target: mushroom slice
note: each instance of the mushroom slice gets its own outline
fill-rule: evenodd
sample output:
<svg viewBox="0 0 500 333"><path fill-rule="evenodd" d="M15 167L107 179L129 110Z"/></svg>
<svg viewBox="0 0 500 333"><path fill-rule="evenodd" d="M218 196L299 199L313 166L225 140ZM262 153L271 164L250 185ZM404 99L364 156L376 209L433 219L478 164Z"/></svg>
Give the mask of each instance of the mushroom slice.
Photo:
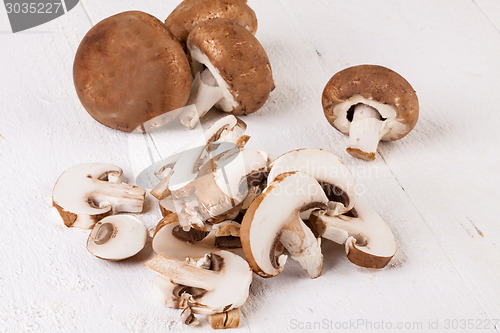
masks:
<svg viewBox="0 0 500 333"><path fill-rule="evenodd" d="M162 162L156 173L157 176L161 181L150 193L159 200L166 198L171 194L176 198L185 196L192 192L195 188L188 186L196 177L201 166L214 156L237 146L242 148L250 138L243 135L246 128L246 124L231 114L215 122L204 134L191 143L186 146L178 153L168 158Z"/></svg>
<svg viewBox="0 0 500 333"><path fill-rule="evenodd" d="M179 223L177 214L172 213L163 218L156 227L152 236L152 248L156 253L165 255L177 259L182 260L186 257L190 257L194 258L201 257L205 254L222 249L227 249L242 256L242 251L236 245L237 241L233 238L239 238L239 225L231 221L226 221L219 224L211 230L200 230L192 228L186 232Z"/></svg>
<svg viewBox="0 0 500 333"><path fill-rule="evenodd" d="M381 268L385 267L394 255L396 251L396 243L393 235L388 225L375 211L368 207L358 203L355 207L348 215L330 216L316 212L312 213L311 218L311 224L318 230L322 230L322 237L329 239L340 244L345 244L345 249L348 259L356 265L369 268Z"/></svg>
<svg viewBox="0 0 500 333"><path fill-rule="evenodd" d="M192 68L206 67L203 71L196 74L187 107L179 116L182 124L187 127L192 128L198 123L199 119L211 109L214 105L223 111L238 115L249 114L257 111L264 105L274 87L270 62L264 49L255 37L249 31L237 24L221 19L207 21L192 30L187 41L188 50L192 60Z"/></svg>
<svg viewBox="0 0 500 333"><path fill-rule="evenodd" d="M314 177L321 185L330 201L329 214L334 215L342 214L352 209L357 201L357 193L356 184L353 176L348 167L344 164L342 160L329 151L318 149L299 149L284 154L275 160L272 164L267 181L271 182L280 174L293 171L297 171L306 173Z"/></svg>
<svg viewBox="0 0 500 333"><path fill-rule="evenodd" d="M398 140L408 134L417 123L419 112L418 98L412 86L399 74L385 67L373 65L361 65L345 69L335 74L325 86L322 97L322 102L325 115L330 124L343 133L349 136L349 146L346 151L355 157L367 160L374 160L379 141Z"/></svg>
<svg viewBox="0 0 500 333"><path fill-rule="evenodd" d="M67 227L92 228L97 221L108 215L121 212L138 213L142 212L145 194L145 190L138 187L122 183L123 174L120 168L111 164L104 164L95 163L91 164L81 164L73 167L67 170L60 176L55 185L53 191L53 205L58 211Z"/></svg>
<svg viewBox="0 0 500 333"><path fill-rule="evenodd" d="M145 246L147 238L147 230L143 224L135 217L128 215L113 215L104 218L95 225L91 232L87 242L87 248L90 253L99 258L107 260L116 261L132 257L141 251Z"/></svg>
<svg viewBox="0 0 500 333"><path fill-rule="evenodd" d="M230 211L242 203L248 195L248 180L252 174L266 172L269 164L269 155L262 151L251 149L241 149L237 148L225 152L217 156L205 164L201 169L194 183L195 184L197 205L192 207L187 206L184 211L188 217L186 222L181 217L181 223L185 226L190 226L194 225L203 228L205 222Z"/></svg>
<svg viewBox="0 0 500 333"><path fill-rule="evenodd" d="M163 123L176 118L178 114L174 111L183 108L188 100L191 86L191 72L188 59L180 43L174 39L163 22L146 13L138 11L129 11L109 17L93 26L83 39L76 53L73 70L74 82L78 96L83 106L92 117L103 125L126 132L130 132L136 129L145 129L144 124L155 118L160 118L171 111L174 116L161 119ZM146 125L153 128L155 123Z"/></svg>
<svg viewBox="0 0 500 333"><path fill-rule="evenodd" d="M220 250L212 252L207 256L210 262L210 269L196 267L189 263L160 254L148 261L145 266L161 274L175 285L184 287L186 289L179 291L180 295L187 293L189 297L186 300L187 304L183 308L188 306L194 314L209 315L224 312L242 306L245 302L249 293L249 287L252 280L252 272L246 261L237 255L227 251ZM196 291L196 295L191 294L192 290Z"/></svg>
<svg viewBox="0 0 500 333"><path fill-rule="evenodd" d="M219 329L236 328L239 326L240 318L240 312L237 308L226 312L210 315L209 320L210 324L213 329Z"/></svg>
<svg viewBox="0 0 500 333"><path fill-rule="evenodd" d="M299 262L313 279L321 275L323 259L320 246L320 240L315 237L313 233L305 224L300 217L300 212L314 209L326 210L328 201L323 189L314 177L304 173L292 172L279 175L251 205L244 216L240 231L242 246L246 257L251 267L256 273L264 277L272 277L278 275L282 270L287 258L284 254L277 252L278 243L281 243L295 260Z"/></svg>
<svg viewBox="0 0 500 333"><path fill-rule="evenodd" d="M257 19L253 10L247 5L246 0L185 0L176 7L166 19L165 24L176 38L183 43L185 43L190 32L197 26L209 20L220 18L226 19L240 25L248 30L254 35L257 29Z"/></svg>

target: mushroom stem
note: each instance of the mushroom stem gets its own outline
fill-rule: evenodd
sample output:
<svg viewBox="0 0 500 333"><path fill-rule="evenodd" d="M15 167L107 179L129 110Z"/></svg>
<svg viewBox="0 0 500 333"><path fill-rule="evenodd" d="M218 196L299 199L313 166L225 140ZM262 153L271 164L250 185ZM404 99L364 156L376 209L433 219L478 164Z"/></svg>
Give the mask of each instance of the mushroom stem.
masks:
<svg viewBox="0 0 500 333"><path fill-rule="evenodd" d="M183 125L189 128L194 128L200 118L204 116L219 100L223 98L223 94L215 78L208 68L201 72L196 74L191 91L191 94L187 103L187 107L180 115L180 120ZM190 107L194 104L194 108Z"/></svg>
<svg viewBox="0 0 500 333"><path fill-rule="evenodd" d="M89 200L98 207L101 208L111 205L114 212L118 212L141 213L143 206L145 191L141 188L126 184L109 183L99 192L92 196Z"/></svg>
<svg viewBox="0 0 500 333"><path fill-rule="evenodd" d="M307 272L311 278L316 278L320 276L322 272L323 262L323 256L321 252L321 239L315 237L312 231L298 218L295 223L287 225L282 231L280 241L290 254L290 256L300 264Z"/></svg>
<svg viewBox="0 0 500 333"><path fill-rule="evenodd" d="M380 140L385 133L385 124L378 111L374 108L365 104L361 103L354 106L354 112L352 121L350 125L349 134L349 147L346 149L348 153L355 157L367 160L374 160L376 155L376 151Z"/></svg>
<svg viewBox="0 0 500 333"><path fill-rule="evenodd" d="M161 274L175 284L187 285L187 286L209 290L213 290L213 285L211 282L218 278L218 274L213 271L193 266L179 260L171 258L161 254L160 254L155 257L147 262L146 262L145 266Z"/></svg>

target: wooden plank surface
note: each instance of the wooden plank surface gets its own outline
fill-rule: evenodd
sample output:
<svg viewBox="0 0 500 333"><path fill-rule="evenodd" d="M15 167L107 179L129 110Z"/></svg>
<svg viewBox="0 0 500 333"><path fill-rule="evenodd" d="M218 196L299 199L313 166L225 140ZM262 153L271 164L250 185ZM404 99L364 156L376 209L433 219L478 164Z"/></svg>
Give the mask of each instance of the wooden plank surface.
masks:
<svg viewBox="0 0 500 333"><path fill-rule="evenodd" d="M447 319L491 320L500 318L499 217L499 137L500 115L496 101L500 87L500 44L498 0L395 1L251 0L260 22L257 36L269 54L277 87L262 111L244 118L252 138L248 146L265 150L275 156L295 148L316 147L335 151L351 168L360 186L361 200L376 209L389 223L398 241L398 252L388 268L376 272L349 264L340 246L324 241L325 261L324 275L313 281L292 261L282 274L274 279L254 278L249 299L243 310L242 332L307 331L306 324L318 322L325 328L354 328L353 321L362 329L382 321L409 325L409 331L427 330L430 321L444 331ZM144 252L137 258L120 263L100 262L85 251L86 231L65 229L51 206L51 190L60 172L77 163L99 161L119 164L132 182L151 161L169 155L197 134L173 125L149 135L117 133L94 122L81 107L72 86L71 67L77 45L90 26L117 12L134 9L144 10L162 19L177 5L177 1L111 1L83 0L73 11L50 23L21 34L1 33L0 63L2 67L0 127L0 221L0 251L0 332L38 331L47 332L89 331L137 332L192 331L178 324L179 312L164 307L153 285L154 274L141 266L150 253ZM371 163L355 160L345 153L346 138L329 126L322 115L320 96L325 83L339 69L361 63L374 63L388 66L405 76L418 92L422 115L414 131L400 142L381 144L379 151L382 157ZM151 198L147 203L147 213L141 217L149 228L160 218ZM9 30L6 15L0 10L0 32Z"/></svg>

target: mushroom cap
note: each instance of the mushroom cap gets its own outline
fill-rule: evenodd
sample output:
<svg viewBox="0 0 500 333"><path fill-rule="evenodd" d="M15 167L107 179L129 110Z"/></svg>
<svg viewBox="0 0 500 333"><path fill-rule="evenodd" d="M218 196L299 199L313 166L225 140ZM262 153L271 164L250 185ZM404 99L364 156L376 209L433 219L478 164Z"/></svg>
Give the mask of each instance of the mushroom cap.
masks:
<svg viewBox="0 0 500 333"><path fill-rule="evenodd" d="M208 21L192 30L186 43L194 61L200 61L194 57L198 51L207 57L210 63L218 72L216 76L221 77L236 102L231 110L223 110L236 115L250 114L260 109L268 99L270 93L274 88L274 84L270 62L264 49L257 39L247 30L238 24L222 19ZM220 87L222 82L218 82Z"/></svg>
<svg viewBox="0 0 500 333"><path fill-rule="evenodd" d="M165 24L174 36L183 43L185 43L190 32L197 26L211 19L222 18L235 23L249 30L252 34L256 33L258 23L255 13L247 4L245 0L185 0L177 6L166 19Z"/></svg>
<svg viewBox="0 0 500 333"><path fill-rule="evenodd" d="M147 229L136 217L128 215L113 215L104 218L95 225L90 234L87 243L87 248L90 253L99 258L107 260L116 261L125 259L133 256L140 252L145 246L147 238Z"/></svg>
<svg viewBox="0 0 500 333"><path fill-rule="evenodd" d="M322 103L325 115L330 124L348 136L350 123L347 119L349 109L356 104L362 103L372 106L384 117L395 122L389 126L389 132L381 139L386 140L397 140L403 137L411 131L417 123L419 112L418 98L414 89L401 75L385 67L376 65L360 65L347 68L335 74L325 86L322 97Z"/></svg>
<svg viewBox="0 0 500 333"><path fill-rule="evenodd" d="M92 117L105 126L124 131L131 132L145 122L162 114L185 106L190 93L191 75L189 63L181 45L173 38L164 24L153 16L139 11L122 12L105 19L94 26L83 39L77 51L73 69L74 83L79 98L83 106Z"/></svg>
<svg viewBox="0 0 500 333"><path fill-rule="evenodd" d="M267 180L270 184L276 177L281 174L294 171L303 172L313 176L323 187L330 201L339 202L343 205L339 213L345 213L353 208L357 200L356 183L352 174L349 169L340 158L327 150L310 148L308 149L299 149L288 152L277 158L272 164Z"/></svg>

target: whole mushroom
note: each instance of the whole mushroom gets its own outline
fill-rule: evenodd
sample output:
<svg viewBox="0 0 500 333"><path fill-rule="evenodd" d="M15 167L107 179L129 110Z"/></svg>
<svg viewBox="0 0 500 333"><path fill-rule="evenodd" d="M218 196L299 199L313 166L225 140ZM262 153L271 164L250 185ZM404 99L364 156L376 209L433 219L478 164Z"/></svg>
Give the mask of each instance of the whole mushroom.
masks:
<svg viewBox="0 0 500 333"><path fill-rule="evenodd" d="M202 68L195 76L190 97L185 109L179 116L182 124L190 128L194 127L202 116L208 112L214 105L221 110L236 115L250 114L260 109L267 100L274 87L271 66L265 50L256 38L246 29L235 23L221 19L208 21L192 30L187 41L187 48L192 60L192 68Z"/></svg>
<svg viewBox="0 0 500 333"><path fill-rule="evenodd" d="M147 121L174 110L184 107L189 97L191 84L191 72L187 57L178 41L174 39L163 22L146 13L138 11L130 11L111 16L96 24L84 37L76 53L73 70L75 88L82 105L93 118L105 126L127 132L141 128ZM171 118L175 118L178 114L173 112Z"/></svg>
<svg viewBox="0 0 500 333"><path fill-rule="evenodd" d="M255 13L247 4L246 0L184 0L176 7L166 19L165 24L171 32L181 43L185 43L190 32L197 26L209 20L218 18L222 18L240 25L248 30L254 35L257 29L257 19Z"/></svg>
<svg viewBox="0 0 500 333"><path fill-rule="evenodd" d="M411 85L399 74L385 67L374 65L361 65L345 69L335 74L325 86L322 97L322 103L325 115L330 124L343 133L349 136L349 146L346 151L355 157L367 160L374 160L379 141L398 140L408 134L416 125L419 113L419 107L417 95Z"/></svg>

